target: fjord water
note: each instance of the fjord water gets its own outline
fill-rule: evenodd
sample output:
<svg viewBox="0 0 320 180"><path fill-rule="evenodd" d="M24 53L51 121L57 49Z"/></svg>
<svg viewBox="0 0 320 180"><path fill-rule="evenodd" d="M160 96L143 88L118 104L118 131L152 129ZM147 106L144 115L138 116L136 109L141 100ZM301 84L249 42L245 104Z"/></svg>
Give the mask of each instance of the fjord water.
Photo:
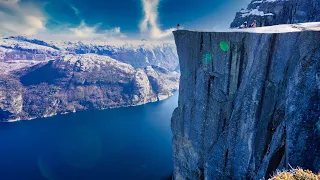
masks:
<svg viewBox="0 0 320 180"><path fill-rule="evenodd" d="M178 93L164 101L133 107L95 111L80 112L28 121L22 121L11 123L0 123L0 179L5 180L21 180L25 179L40 180L44 179L55 180L105 180L122 179L126 180L137 179L169 179L173 170L171 150L171 140L172 136L170 128L170 121L173 110L177 107Z"/></svg>

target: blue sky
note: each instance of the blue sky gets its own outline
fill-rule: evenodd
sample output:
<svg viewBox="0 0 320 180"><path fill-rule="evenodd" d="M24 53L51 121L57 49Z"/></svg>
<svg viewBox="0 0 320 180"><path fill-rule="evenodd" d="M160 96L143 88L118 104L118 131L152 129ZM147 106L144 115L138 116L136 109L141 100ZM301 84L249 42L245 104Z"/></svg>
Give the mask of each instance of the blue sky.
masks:
<svg viewBox="0 0 320 180"><path fill-rule="evenodd" d="M64 39L68 38L75 39L109 38L124 39L168 39L172 38L171 32L176 26L178 22L186 29L210 30L227 28L235 15L235 12L246 6L250 0L0 0L0 35L19 35L38 36L44 38L51 38L55 39L60 38Z"/></svg>

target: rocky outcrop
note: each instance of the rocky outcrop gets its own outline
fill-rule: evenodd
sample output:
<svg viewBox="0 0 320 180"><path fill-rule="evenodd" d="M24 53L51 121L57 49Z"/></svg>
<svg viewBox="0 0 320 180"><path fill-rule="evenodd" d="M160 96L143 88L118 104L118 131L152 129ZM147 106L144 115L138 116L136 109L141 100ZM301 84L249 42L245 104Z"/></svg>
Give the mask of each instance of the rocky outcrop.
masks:
<svg viewBox="0 0 320 180"><path fill-rule="evenodd" d="M8 72L4 74L0 72L0 121L13 121L23 119L30 119L83 110L114 108L139 105L164 99L172 95L172 92L178 89L179 75L177 72L173 72L154 66L148 66L144 68L135 68L128 64L123 63L106 56L101 56L93 54L73 55L69 54L53 61L38 63L30 67L20 68Z"/></svg>
<svg viewBox="0 0 320 180"><path fill-rule="evenodd" d="M267 26L283 24L289 24L309 22L315 22L320 21L320 0L252 0L252 2L248 5L247 9L243 9L237 13L235 18L233 22L231 23L230 27L233 28L240 27L246 20L250 24L255 20L257 20L257 26Z"/></svg>
<svg viewBox="0 0 320 180"><path fill-rule="evenodd" d="M181 68L181 77L179 93L179 106L175 110L172 118L173 144L174 178L178 180L187 179L257 179L268 178L275 170L285 168L290 164L293 168L298 166L318 172L320 168L320 34L319 23L295 25L289 27L279 26L269 27L274 30L267 33L266 29L260 29L265 33L259 32L260 28L254 28L255 33L250 31L220 32L196 32L183 30L174 32ZM284 33L281 29L292 31Z"/></svg>
<svg viewBox="0 0 320 180"><path fill-rule="evenodd" d="M79 42L55 41L47 42L22 36L12 36L0 39L0 121L13 121L23 119L30 119L51 116L57 114L72 112L91 109L101 109L140 105L147 103L165 99L172 95L172 92L178 89L179 77L178 60L174 43L139 41L133 41L110 44L104 41L95 40L88 42Z"/></svg>

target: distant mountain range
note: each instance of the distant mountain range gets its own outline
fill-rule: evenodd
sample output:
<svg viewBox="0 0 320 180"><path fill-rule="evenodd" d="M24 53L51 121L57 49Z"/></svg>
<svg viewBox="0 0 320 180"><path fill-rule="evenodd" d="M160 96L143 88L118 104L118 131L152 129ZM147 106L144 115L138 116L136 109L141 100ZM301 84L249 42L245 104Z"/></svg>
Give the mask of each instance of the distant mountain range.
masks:
<svg viewBox="0 0 320 180"><path fill-rule="evenodd" d="M86 54L90 53L99 55L108 56L117 60L123 62L133 65L135 67L145 67L149 65L154 65L166 68L170 70L175 70L178 66L177 55L174 43L160 42L149 42L147 41L122 43L117 45L105 43L101 41L86 41L84 42L80 41L76 42L62 41L57 41L47 42L40 40L32 39L22 36L10 36L12 37L3 38L0 42L0 61L13 60L11 59L20 60L51 60L65 54Z"/></svg>
<svg viewBox="0 0 320 180"><path fill-rule="evenodd" d="M63 42L59 41L47 42L41 40L20 36L4 37L0 42L0 121L13 121L23 119L30 119L49 116L82 110L114 108L118 107L133 106L165 99L171 95L173 91L177 90L179 81L178 60L175 45L170 43L154 42L143 41L132 43L124 43L116 45L112 45L97 41L93 42Z"/></svg>

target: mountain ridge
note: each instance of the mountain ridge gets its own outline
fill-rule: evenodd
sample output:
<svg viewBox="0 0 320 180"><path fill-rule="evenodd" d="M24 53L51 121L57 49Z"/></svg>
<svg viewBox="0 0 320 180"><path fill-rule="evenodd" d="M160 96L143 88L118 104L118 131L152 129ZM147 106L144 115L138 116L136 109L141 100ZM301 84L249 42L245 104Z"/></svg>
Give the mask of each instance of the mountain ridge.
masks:
<svg viewBox="0 0 320 180"><path fill-rule="evenodd" d="M172 92L178 90L179 74L177 70L178 62L174 44L145 42L140 44L106 45L100 45L84 42L50 42L19 36L15 37L4 38L0 43L0 121L12 121L52 116L53 115L93 109L102 109L134 106L165 99L172 95Z"/></svg>

